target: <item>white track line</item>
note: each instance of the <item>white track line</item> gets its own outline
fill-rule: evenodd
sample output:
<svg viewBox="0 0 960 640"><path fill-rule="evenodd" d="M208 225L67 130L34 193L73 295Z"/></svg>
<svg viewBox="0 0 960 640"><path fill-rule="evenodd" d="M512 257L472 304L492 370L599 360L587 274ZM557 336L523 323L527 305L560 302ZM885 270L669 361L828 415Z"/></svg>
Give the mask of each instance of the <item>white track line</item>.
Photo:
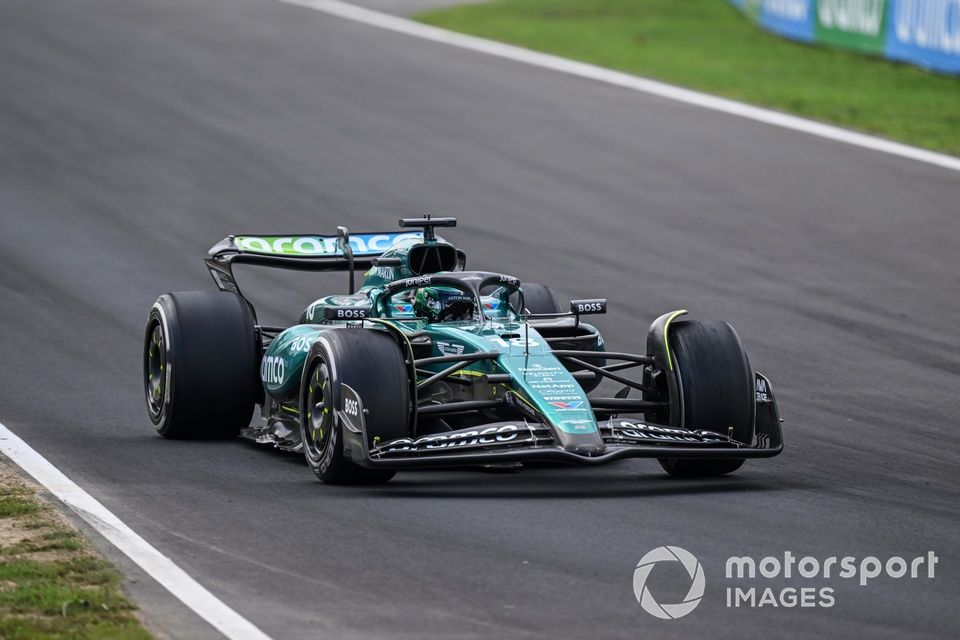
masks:
<svg viewBox="0 0 960 640"><path fill-rule="evenodd" d="M171 593L225 636L233 640L270 640L268 636L224 603L137 534L100 503L66 476L20 438L0 422L0 451L8 457L65 504Z"/></svg>
<svg viewBox="0 0 960 640"><path fill-rule="evenodd" d="M960 171L960 158L938 153L759 107L604 68L485 39L456 33L336 0L278 0L286 3L316 10L331 15L395 32L581 77L784 128L953 170Z"/></svg>

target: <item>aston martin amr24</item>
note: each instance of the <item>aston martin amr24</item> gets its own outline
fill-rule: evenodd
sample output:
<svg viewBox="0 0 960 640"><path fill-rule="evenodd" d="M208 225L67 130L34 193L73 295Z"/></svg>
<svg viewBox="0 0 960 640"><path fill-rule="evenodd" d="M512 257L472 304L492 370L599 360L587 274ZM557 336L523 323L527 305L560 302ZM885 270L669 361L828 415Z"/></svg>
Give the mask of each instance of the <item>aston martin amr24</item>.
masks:
<svg viewBox="0 0 960 640"><path fill-rule="evenodd" d="M540 461L590 466L632 457L654 458L673 476L715 476L737 470L748 459L776 456L783 448L777 403L769 379L753 369L738 335L727 322L689 319L684 310L669 311L652 321L643 343L625 351L608 350L599 329L584 320L607 312L606 299L583 299L560 305L550 288L499 272L467 270L465 253L437 235L437 229L455 227L455 219L426 217L400 220L401 232L351 234L341 226L335 235L232 235L213 246L204 262L219 290L163 294L149 310L142 369L148 414L160 435L169 438L242 437L303 454L311 470L326 483L383 483L400 470L445 467L513 468ZM348 274L347 292L317 298L291 326L264 326L232 273L237 263L309 271L342 271ZM358 288L356 272L365 272Z"/></svg>

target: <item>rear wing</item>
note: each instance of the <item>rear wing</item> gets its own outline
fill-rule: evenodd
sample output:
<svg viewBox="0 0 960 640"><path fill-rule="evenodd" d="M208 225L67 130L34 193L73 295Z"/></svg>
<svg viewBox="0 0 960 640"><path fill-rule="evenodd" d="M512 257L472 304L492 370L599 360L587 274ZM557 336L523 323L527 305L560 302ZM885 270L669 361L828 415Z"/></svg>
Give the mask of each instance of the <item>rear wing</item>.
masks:
<svg viewBox="0 0 960 640"><path fill-rule="evenodd" d="M379 257L397 243L407 239L423 239L424 232L395 232L350 234L346 227L339 226L336 235L297 234L283 235L267 235L253 234L231 235L211 247L208 257L203 260L220 290L241 294L232 271L233 264L249 264L267 267L309 271L349 271L349 284L351 294L355 289L355 269L365 270L375 266Z"/></svg>

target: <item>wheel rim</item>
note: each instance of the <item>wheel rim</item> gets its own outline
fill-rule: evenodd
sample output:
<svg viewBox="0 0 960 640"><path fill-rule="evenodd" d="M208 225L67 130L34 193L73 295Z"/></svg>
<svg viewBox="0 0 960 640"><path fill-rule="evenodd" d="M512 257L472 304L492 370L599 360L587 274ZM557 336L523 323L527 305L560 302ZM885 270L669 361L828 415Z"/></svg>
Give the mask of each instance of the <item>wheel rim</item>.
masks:
<svg viewBox="0 0 960 640"><path fill-rule="evenodd" d="M321 360L311 375L308 388L306 407L307 420L306 439L304 445L308 450L313 458L319 458L330 440L332 428L332 390L329 377L329 371L326 363Z"/></svg>
<svg viewBox="0 0 960 640"><path fill-rule="evenodd" d="M166 392L166 374L167 370L165 338L160 323L154 323L147 346L147 362L145 383L148 408L152 416L159 416L163 409Z"/></svg>

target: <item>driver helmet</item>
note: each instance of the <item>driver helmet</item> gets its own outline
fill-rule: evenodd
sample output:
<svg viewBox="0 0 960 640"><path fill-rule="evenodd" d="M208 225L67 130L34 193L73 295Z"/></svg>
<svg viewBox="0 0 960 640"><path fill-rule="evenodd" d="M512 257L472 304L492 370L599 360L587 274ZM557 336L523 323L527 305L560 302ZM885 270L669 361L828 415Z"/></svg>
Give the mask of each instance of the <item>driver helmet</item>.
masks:
<svg viewBox="0 0 960 640"><path fill-rule="evenodd" d="M421 318L425 318L428 322L473 320L475 303L471 297L460 291L443 289L434 287L423 287L416 290L414 297L413 306L414 313Z"/></svg>

